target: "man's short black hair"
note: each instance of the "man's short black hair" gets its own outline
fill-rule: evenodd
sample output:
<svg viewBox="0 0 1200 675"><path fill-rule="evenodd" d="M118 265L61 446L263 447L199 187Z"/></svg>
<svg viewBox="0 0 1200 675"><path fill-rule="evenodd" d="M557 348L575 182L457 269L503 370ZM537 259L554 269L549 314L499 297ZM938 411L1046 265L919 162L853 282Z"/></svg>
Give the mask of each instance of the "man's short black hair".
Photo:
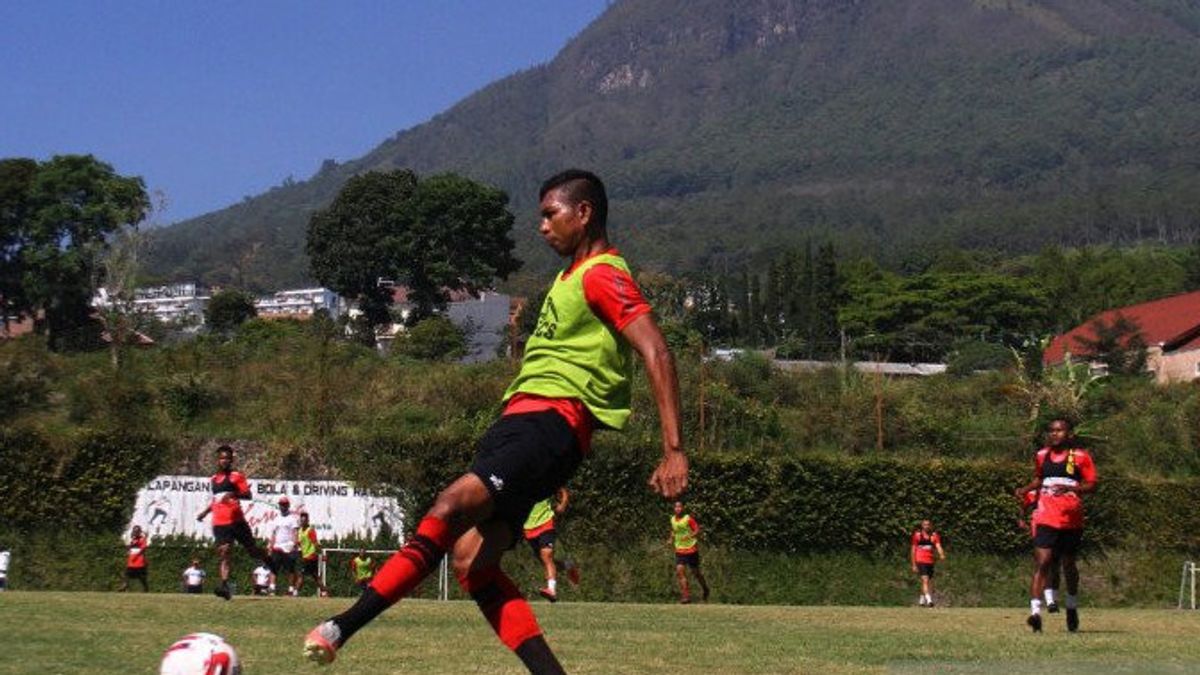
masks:
<svg viewBox="0 0 1200 675"><path fill-rule="evenodd" d="M545 180L539 191L539 201L552 190L561 188L569 201L574 205L586 200L593 206L594 224L599 227L605 227L607 222L608 200L605 187L600 178L590 171L578 169L567 169Z"/></svg>
<svg viewBox="0 0 1200 675"><path fill-rule="evenodd" d="M216 454L220 454L225 453L233 454L234 452L233 448L226 444L224 444L219 446L216 450Z"/></svg>
<svg viewBox="0 0 1200 675"><path fill-rule="evenodd" d="M1067 427L1068 431L1074 431L1075 427L1075 421L1067 415L1057 415L1051 417L1047 422L1047 429L1053 422L1063 422Z"/></svg>

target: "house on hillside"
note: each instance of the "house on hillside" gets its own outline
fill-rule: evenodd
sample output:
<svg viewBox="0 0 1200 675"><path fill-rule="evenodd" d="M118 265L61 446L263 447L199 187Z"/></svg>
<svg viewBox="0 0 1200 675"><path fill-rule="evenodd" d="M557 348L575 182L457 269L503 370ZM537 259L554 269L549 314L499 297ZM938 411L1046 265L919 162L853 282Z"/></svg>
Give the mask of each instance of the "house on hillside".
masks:
<svg viewBox="0 0 1200 675"><path fill-rule="evenodd" d="M337 318L346 312L346 302L334 292L323 287L277 291L271 295L255 299L255 306L258 316L264 318L282 318L306 320L311 318L319 311L327 312L331 318Z"/></svg>
<svg viewBox="0 0 1200 675"><path fill-rule="evenodd" d="M155 287L142 288L136 289L133 304L133 310L151 316L164 324L190 326L193 330L204 324L204 312L211 295L209 288L194 282L184 282ZM113 306L115 301L106 288L100 287L92 298L92 306L102 310Z"/></svg>
<svg viewBox="0 0 1200 675"><path fill-rule="evenodd" d="M1100 324L1111 325L1122 317L1136 324L1147 347L1146 370L1153 373L1158 383L1190 381L1200 378L1200 290L1102 312L1064 334L1055 337L1042 355L1045 365L1056 365L1064 362L1067 355L1088 357L1088 343L1097 339L1095 327Z"/></svg>

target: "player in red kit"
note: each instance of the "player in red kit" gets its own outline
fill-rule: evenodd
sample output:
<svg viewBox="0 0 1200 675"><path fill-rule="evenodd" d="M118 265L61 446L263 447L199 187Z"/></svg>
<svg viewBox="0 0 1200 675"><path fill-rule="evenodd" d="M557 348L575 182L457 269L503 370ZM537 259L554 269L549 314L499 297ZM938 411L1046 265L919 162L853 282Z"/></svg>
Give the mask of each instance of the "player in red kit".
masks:
<svg viewBox="0 0 1200 675"><path fill-rule="evenodd" d="M122 592L127 591L130 579L139 579L144 591L148 593L147 565L145 554L148 544L148 540L140 526L135 525L132 529L127 554L127 561L125 575L119 590Z"/></svg>
<svg viewBox="0 0 1200 675"><path fill-rule="evenodd" d="M1047 446L1037 452L1034 477L1030 483L1018 489L1015 494L1020 499L1030 490L1038 490L1038 503L1035 521L1034 547L1035 567L1030 590L1031 613L1027 621L1033 632L1042 632L1041 612L1045 587L1056 558L1061 562L1067 592L1065 600L1067 629L1073 633L1079 626L1078 605L1079 575L1075 558L1081 543L1084 524L1082 495L1096 491L1097 472L1090 454L1078 446L1071 421L1063 418L1054 418L1047 428Z"/></svg>
<svg viewBox="0 0 1200 675"><path fill-rule="evenodd" d="M914 532L911 538L910 557L910 562L913 572L919 575L921 586L921 594L919 598L919 606L934 607L933 590L933 579L935 568L935 550L939 560L945 560L945 555L942 547L940 534L933 530L931 521L927 519L922 521L919 529Z"/></svg>
<svg viewBox="0 0 1200 675"><path fill-rule="evenodd" d="M229 584L231 546L236 539L251 556L261 561L274 573L275 569L268 552L257 543L243 513L240 502L251 497L249 485L243 473L233 470L233 449L225 444L217 449L218 472L211 478L212 501L196 518L202 520L211 513L213 532L220 561L219 566L220 583L213 593L227 600L232 599Z"/></svg>

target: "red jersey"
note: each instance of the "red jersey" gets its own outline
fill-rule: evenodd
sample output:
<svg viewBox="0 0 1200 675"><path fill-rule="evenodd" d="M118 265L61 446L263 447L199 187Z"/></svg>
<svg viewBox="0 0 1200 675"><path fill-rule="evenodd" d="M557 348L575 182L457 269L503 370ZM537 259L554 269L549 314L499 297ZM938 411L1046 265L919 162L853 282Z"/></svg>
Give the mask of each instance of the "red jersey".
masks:
<svg viewBox="0 0 1200 675"><path fill-rule="evenodd" d="M251 495L249 485L244 475L236 470L231 472L214 474L211 479L211 490L213 497L211 508L213 526L230 525L245 519L240 503L240 499L248 499Z"/></svg>
<svg viewBox="0 0 1200 675"><path fill-rule="evenodd" d="M127 563L127 568L146 568L145 550L148 546L147 537L144 535L132 539L129 545Z"/></svg>
<svg viewBox="0 0 1200 675"><path fill-rule="evenodd" d="M940 536L936 531L927 536L922 530L917 530L912 536L911 540L913 560L915 564L935 564L935 548L941 544Z"/></svg>
<svg viewBox="0 0 1200 675"><path fill-rule="evenodd" d="M1075 487L1084 482L1095 482L1097 478L1093 460L1085 449L1059 449L1043 448L1037 453L1035 461L1035 476L1042 481L1034 523L1060 529L1081 529L1084 524L1083 504L1080 495L1075 492L1056 494L1055 489L1061 487Z"/></svg>
<svg viewBox="0 0 1200 675"><path fill-rule="evenodd" d="M628 273L606 264L597 264L588 270L583 277L583 288L585 299L591 310L599 319L619 332L635 319L650 312L651 308L633 279ZM572 398L548 398L526 393L518 393L511 397L505 407L502 415L520 414L553 410L564 418L574 432L582 452L590 450L590 438L595 426L595 420L582 401ZM587 258L572 264L561 278L565 279ZM595 255L606 254L618 255L616 249L610 248Z"/></svg>

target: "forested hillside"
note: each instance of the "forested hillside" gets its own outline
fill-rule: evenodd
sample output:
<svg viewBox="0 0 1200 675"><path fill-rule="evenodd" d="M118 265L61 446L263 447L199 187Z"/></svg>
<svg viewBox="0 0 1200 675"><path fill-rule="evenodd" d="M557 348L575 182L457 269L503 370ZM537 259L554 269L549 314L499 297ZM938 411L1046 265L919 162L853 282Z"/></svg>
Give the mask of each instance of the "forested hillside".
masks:
<svg viewBox="0 0 1200 675"><path fill-rule="evenodd" d="M949 246L1029 253L1051 243L1064 245L1192 242L1200 233L1200 56L1200 2L1175 0L647 0L618 1L547 64L496 82L422 125L397 133L364 157L343 164L315 159L316 175L156 233L152 273L262 289L308 282L302 239L310 213L329 202L350 175L374 169L411 168L422 174L453 171L508 190L517 219L518 254L536 275L554 263L535 237L533 196L542 177L569 164L594 168L611 184L615 237L628 255L649 269L732 271L765 261L782 245L827 238L844 254L867 254L894 268Z"/></svg>

